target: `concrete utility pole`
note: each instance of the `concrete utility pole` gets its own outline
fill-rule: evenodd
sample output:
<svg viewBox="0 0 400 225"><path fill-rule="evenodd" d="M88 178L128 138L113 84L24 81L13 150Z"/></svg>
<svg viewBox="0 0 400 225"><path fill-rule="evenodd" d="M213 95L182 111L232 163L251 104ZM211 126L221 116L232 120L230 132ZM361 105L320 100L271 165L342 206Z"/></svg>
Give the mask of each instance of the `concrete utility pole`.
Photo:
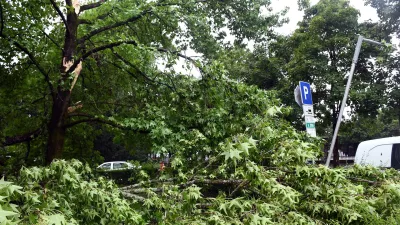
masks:
<svg viewBox="0 0 400 225"><path fill-rule="evenodd" d="M337 121L333 136L326 163L326 166L329 167L333 151L337 137L338 132L340 125L343 113L346 103L352 79L358 59L360 51L361 51L362 42L364 41L370 44L379 45L383 45L382 43L368 39L364 38L363 36L359 35L358 37L358 41L356 47L354 55L352 62L352 64L347 83L340 110Z"/></svg>

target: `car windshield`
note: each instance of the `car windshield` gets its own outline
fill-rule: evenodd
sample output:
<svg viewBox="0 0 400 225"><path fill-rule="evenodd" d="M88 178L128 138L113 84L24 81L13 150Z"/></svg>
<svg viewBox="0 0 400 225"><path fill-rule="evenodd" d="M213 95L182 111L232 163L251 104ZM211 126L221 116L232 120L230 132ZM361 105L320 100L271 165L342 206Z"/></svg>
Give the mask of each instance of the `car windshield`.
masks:
<svg viewBox="0 0 400 225"><path fill-rule="evenodd" d="M98 168L105 169L111 169L111 163L106 163L102 165Z"/></svg>

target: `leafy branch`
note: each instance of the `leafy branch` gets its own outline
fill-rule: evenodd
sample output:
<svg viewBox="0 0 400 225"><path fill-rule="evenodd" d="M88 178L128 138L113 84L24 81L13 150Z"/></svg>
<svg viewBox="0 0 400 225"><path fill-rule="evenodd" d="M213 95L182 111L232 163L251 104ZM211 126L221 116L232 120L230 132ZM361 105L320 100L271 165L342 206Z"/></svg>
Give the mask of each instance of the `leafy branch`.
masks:
<svg viewBox="0 0 400 225"><path fill-rule="evenodd" d="M0 30L0 37L6 39L12 43L15 46L26 54L27 54L32 63L36 66L40 73L43 75L46 82L50 91L51 91L51 95L53 98L54 100L54 92L55 94L54 88L50 80L49 74L45 70L36 59L33 54L32 52L31 52L25 47L18 42L8 37L3 34L4 25L3 8L1 1L0 4L0 21L1 25Z"/></svg>
<svg viewBox="0 0 400 225"><path fill-rule="evenodd" d="M79 13L84 12L82 11L93 9L101 6L106 0L100 0L100 1L85 5L81 6L80 9Z"/></svg>
<svg viewBox="0 0 400 225"><path fill-rule="evenodd" d="M68 32L70 32L70 30L66 19L64 15L61 11L60 9L54 0L50 0L51 3L53 7L56 11L57 13L61 18Z"/></svg>
<svg viewBox="0 0 400 225"><path fill-rule="evenodd" d="M151 131L146 130L136 129L132 129L128 127L118 123L116 121L108 120L103 118L95 117L89 114L79 113L75 113L77 114L72 114L72 116L78 116L87 117L87 119L77 120L64 125L64 126L62 127L66 129L82 123L86 123L93 122L104 124L117 128L125 130L135 130L133 131L140 133L147 134Z"/></svg>
<svg viewBox="0 0 400 225"><path fill-rule="evenodd" d="M54 97L55 93L54 88L50 80L49 74L45 70L36 59L33 54L33 53L29 51L26 47L23 46L19 43L6 37L2 34L0 37L7 39L13 43L14 45L15 46L26 54L27 54L29 58L32 62L37 68L42 75L43 75L46 82L53 98L54 99L55 95Z"/></svg>
<svg viewBox="0 0 400 225"><path fill-rule="evenodd" d="M63 52L64 51L62 47L48 34L43 30L41 29L40 31L55 45Z"/></svg>
<svg viewBox="0 0 400 225"><path fill-rule="evenodd" d="M75 70L78 65L84 60L89 57L93 54L107 49L112 49L112 48L120 46L124 44L135 45L133 46L138 46L138 43L134 40L126 40L122 41L119 41L96 47L93 48L83 53L80 59L80 60L75 61L73 65L71 66L67 72L68 73L70 73ZM192 57L184 55L178 51L172 51L165 48L148 48L160 52L172 54L190 61L193 64L204 74L205 72L201 65L194 59Z"/></svg>
<svg viewBox="0 0 400 225"><path fill-rule="evenodd" d="M141 18L148 13L152 11L150 10L144 10L139 14L132 17L128 19L123 21L117 22L113 24L96 29L83 36L83 37L78 40L78 43L83 43L87 40L96 35L105 31L111 30L111 29L119 27L135 21Z"/></svg>
<svg viewBox="0 0 400 225"><path fill-rule="evenodd" d="M176 92L178 90L172 86L162 82L152 79L148 76L136 66L132 63L130 62L119 54L117 52L113 51L113 54L125 64L131 67L136 71L146 80L151 82L152 83L160 84L163 85ZM127 72L129 72L128 70Z"/></svg>
<svg viewBox="0 0 400 225"><path fill-rule="evenodd" d="M134 22L140 19L147 14L152 13L154 8L156 7L171 6L176 6L188 4L189 3L185 1L182 3L163 3L163 1L161 1L147 9L144 10L138 14L131 17L125 20L117 22L113 24L96 29L83 36L83 37L78 40L78 43L83 43L87 40L96 35L105 31L106 31L126 25L132 22ZM93 6L98 7L101 5L101 1L96 3L90 4ZM207 1L205 0L200 0L198 1L193 2L195 3L202 3ZM83 7L84 9L89 8L89 6L85 7L86 6L82 6L81 8L81 12Z"/></svg>

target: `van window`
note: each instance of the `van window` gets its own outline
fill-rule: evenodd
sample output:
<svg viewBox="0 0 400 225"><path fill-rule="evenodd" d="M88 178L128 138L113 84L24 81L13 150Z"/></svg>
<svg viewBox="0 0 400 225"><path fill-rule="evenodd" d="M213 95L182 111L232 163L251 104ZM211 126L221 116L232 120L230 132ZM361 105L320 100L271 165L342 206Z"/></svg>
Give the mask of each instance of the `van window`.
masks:
<svg viewBox="0 0 400 225"><path fill-rule="evenodd" d="M367 156L365 160L365 164L377 167L391 167L392 143L388 145L380 145L373 148L367 153Z"/></svg>
<svg viewBox="0 0 400 225"><path fill-rule="evenodd" d="M392 151L391 163L391 167L396 169L400 169L400 144L393 144Z"/></svg>
<svg viewBox="0 0 400 225"><path fill-rule="evenodd" d="M122 167L122 163L115 163L114 161L113 165L113 169L121 169Z"/></svg>

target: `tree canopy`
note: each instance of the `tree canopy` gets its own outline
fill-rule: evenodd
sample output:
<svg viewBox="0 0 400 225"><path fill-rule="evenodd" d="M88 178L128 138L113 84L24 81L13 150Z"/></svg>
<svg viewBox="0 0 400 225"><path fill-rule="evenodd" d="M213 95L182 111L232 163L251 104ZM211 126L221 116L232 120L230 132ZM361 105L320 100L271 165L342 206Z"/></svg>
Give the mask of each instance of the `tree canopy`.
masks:
<svg viewBox="0 0 400 225"><path fill-rule="evenodd" d="M96 122L123 129L128 125L112 120L118 116L135 118L137 122L128 126L131 132L150 133L149 119L140 117L158 99L156 91L162 86L171 90L173 94L182 95L176 86L177 74L172 67L178 58L183 58L190 64L199 68L203 77L210 73L201 62L184 54L185 50L189 47L207 58L218 52L226 29L235 37L237 43L241 43L246 39L261 41L266 39L271 28L279 23L279 16L274 14L261 15L261 10L271 12L269 0L251 1L240 1L236 0L219 2L213 1L112 1L87 2L75 0L59 1L1 1L1 35L2 54L1 58L2 70L1 114L2 146L9 146L38 139L31 147L37 149L45 149L45 160L48 165L54 158L62 157L63 149L71 146L73 131L67 131L79 124L89 122ZM89 134L91 128L86 126L84 132ZM160 70L162 63L167 69Z"/></svg>

